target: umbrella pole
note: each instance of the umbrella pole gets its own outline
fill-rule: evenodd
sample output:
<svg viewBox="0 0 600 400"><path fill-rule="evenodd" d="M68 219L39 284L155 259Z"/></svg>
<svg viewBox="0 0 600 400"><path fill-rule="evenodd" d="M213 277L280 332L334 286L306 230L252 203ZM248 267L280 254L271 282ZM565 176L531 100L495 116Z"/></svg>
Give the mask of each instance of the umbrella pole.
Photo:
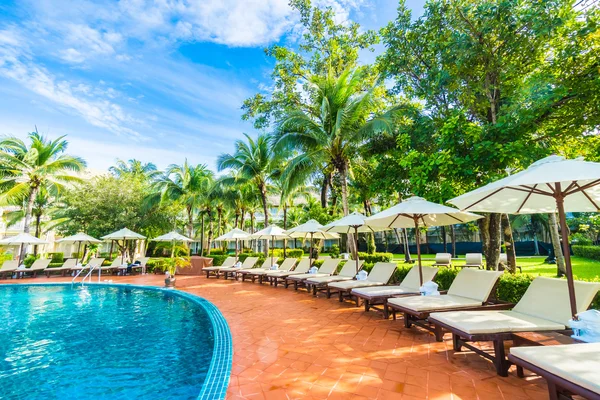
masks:
<svg viewBox="0 0 600 400"><path fill-rule="evenodd" d="M418 218L416 217L414 218L415 228L415 234L417 251L418 259L418 264L419 272L420 284L422 287L423 283L423 277L421 261L420 239L419 229L418 222Z"/></svg>
<svg viewBox="0 0 600 400"><path fill-rule="evenodd" d="M123 243L122 260L122 264L124 263L124 259L125 253L127 249L127 241L125 238Z"/></svg>
<svg viewBox="0 0 600 400"><path fill-rule="evenodd" d="M174 257L175 242L173 239L172 244L171 259L175 258Z"/></svg>
<svg viewBox="0 0 600 400"><path fill-rule="evenodd" d="M354 227L355 233L355 251L356 269L356 274L358 274L359 266L358 247L358 227L356 226Z"/></svg>
<svg viewBox="0 0 600 400"><path fill-rule="evenodd" d="M577 320L577 311L576 298L570 253L568 235L568 229L566 221L566 216L564 208L564 199L562 195L560 183L556 183L556 201L558 210L562 236L562 240L563 254L565 261L566 275L572 316L574 320Z"/></svg>
<svg viewBox="0 0 600 400"><path fill-rule="evenodd" d="M272 236L271 241L271 257L272 261L271 266L275 265L274 264L274 236Z"/></svg>
<svg viewBox="0 0 600 400"><path fill-rule="evenodd" d="M311 231L310 235L311 235L309 251L309 264L312 268L312 260L313 242L313 234Z"/></svg>
<svg viewBox="0 0 600 400"><path fill-rule="evenodd" d="M235 259L237 263L238 260L238 240L236 237L235 242Z"/></svg>

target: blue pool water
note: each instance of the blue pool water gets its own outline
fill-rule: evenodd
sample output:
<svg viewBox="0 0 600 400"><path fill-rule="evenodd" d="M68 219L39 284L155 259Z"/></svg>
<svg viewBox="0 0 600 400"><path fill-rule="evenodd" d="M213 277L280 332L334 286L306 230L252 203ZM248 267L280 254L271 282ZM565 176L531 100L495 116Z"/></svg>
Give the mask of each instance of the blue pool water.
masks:
<svg viewBox="0 0 600 400"><path fill-rule="evenodd" d="M213 356L215 337L210 313L198 303L169 291L110 286L71 287L67 285L0 285L0 399L165 399L196 399L207 379Z"/></svg>

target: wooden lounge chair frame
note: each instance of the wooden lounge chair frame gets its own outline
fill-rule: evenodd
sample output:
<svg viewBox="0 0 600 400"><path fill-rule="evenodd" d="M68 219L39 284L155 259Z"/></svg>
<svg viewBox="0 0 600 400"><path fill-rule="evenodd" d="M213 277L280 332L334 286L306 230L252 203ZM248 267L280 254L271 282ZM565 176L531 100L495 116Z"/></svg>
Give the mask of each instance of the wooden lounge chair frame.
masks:
<svg viewBox="0 0 600 400"><path fill-rule="evenodd" d="M269 282L271 286L273 282L270 282L269 276L262 273L257 274L253 271L254 272L249 272L245 273L242 277L242 282L244 279L245 275L250 275L252 279L252 283L255 283L255 279L258 278L258 283L261 284L264 282ZM289 270L286 271L290 272L295 268L298 263L297 260L296 260ZM287 259L283 259L285 260L281 263L283 264ZM261 268L260 268L258 269L265 270ZM266 280L264 279L267 278Z"/></svg>
<svg viewBox="0 0 600 400"><path fill-rule="evenodd" d="M26 274L31 274L31 278L36 278L39 272L43 274L48 267L49 264L51 260L49 259L37 259L39 260L35 260L33 265L27 269L23 270L17 270L17 277L18 277L22 278L26 276ZM43 269L41 268L34 268L34 265L39 261L46 261L46 265Z"/></svg>
<svg viewBox="0 0 600 400"><path fill-rule="evenodd" d="M397 320L397 312L400 311L403 315L404 327L409 328L414 325L422 328L434 334L437 342L443 342L444 327L448 333L454 331L438 323L434 324L429 321L430 314L437 312L462 311L491 310L511 310L516 304L497 300L495 296L499 282L499 278L490 292L488 299L479 306L464 307L437 309L433 309L425 311L417 311L412 309L389 303L386 298L384 307L388 308L387 315L391 309L393 320ZM391 298L405 297L406 296L394 296ZM440 294L447 294L445 291Z"/></svg>
<svg viewBox="0 0 600 400"><path fill-rule="evenodd" d="M0 269L0 279L8 279L9 276L12 280L14 274L16 278L16 272L18 268L18 263L12 260L8 260L6 261L14 262L17 264L13 267L7 268L8 269L1 270L1 266Z"/></svg>
<svg viewBox="0 0 600 400"><path fill-rule="evenodd" d="M260 267L255 267L248 270L244 270L236 271L235 274L236 281L241 274L242 282L244 282L245 281L246 275L251 275L252 279L252 283L254 283L257 276L252 273L256 272L251 270L269 270L272 265L267 269L268 268L263 268L265 262L270 260L270 258L267 258ZM259 276L260 282L261 284L262 282L262 276L263 275Z"/></svg>
<svg viewBox="0 0 600 400"><path fill-rule="evenodd" d="M338 298L339 302L344 302L345 299L351 299L349 300L355 299L353 300L358 308L360 305L361 298L360 297L353 294L351 290L355 288L350 288L348 289L338 289L337 294L338 292ZM394 279L394 276L395 270L391 275L387 282L382 285L377 285L380 286L384 286ZM377 263L373 266L374 269L377 264Z"/></svg>
<svg viewBox="0 0 600 400"><path fill-rule="evenodd" d="M72 258L68 258L63 264L63 266L56 268L46 268L45 273L48 278L49 278L52 272L60 272L60 277L65 277L66 275L71 273L71 268L73 267L65 267L64 264L65 264L71 260L76 260Z"/></svg>
<svg viewBox="0 0 600 400"><path fill-rule="evenodd" d="M230 271L224 271L221 269L219 269L219 273L218 273L217 277L220 277L221 274L223 274L224 279L227 280L231 273L231 277L232 277L237 280L237 272L239 271L228 270ZM254 261L251 268L259 268L255 266L258 261L258 257L248 257L242 262L242 266L245 263L247 259L254 259ZM243 267L239 269L247 269ZM232 267L228 267L226 268L230 268Z"/></svg>
<svg viewBox="0 0 600 400"><path fill-rule="evenodd" d="M288 288L289 285L292 281L294 285L294 290L297 291L300 287L304 287L307 291L308 292L310 292L310 285L306 285L306 280L310 278L304 278L300 280L294 278L294 275L289 275L283 278L285 288ZM339 267L339 263L343 260L339 259L333 259L338 261L336 266L336 270ZM318 271L317 274L319 273Z"/></svg>
<svg viewBox="0 0 600 400"><path fill-rule="evenodd" d="M232 266L227 265L222 265L220 266L211 266L206 268L212 268L214 269L209 269L203 268L202 271L206 273L206 278L208 279L211 275L217 278L219 278L219 272L221 268L228 268ZM228 257L224 260L223 264L225 264L225 260L226 262L228 258L234 258L234 264L232 265L235 265L235 257Z"/></svg>
<svg viewBox="0 0 600 400"><path fill-rule="evenodd" d="M552 373L536 365L522 359L512 354L508 354L508 364L513 364L531 371L545 379L547 383L550 400L571 399L573 395L577 395L589 400L600 400L600 394L599 394Z"/></svg>
<svg viewBox="0 0 600 400"><path fill-rule="evenodd" d="M314 297L317 297L318 293L321 292L326 293L327 300L328 299L330 299L332 294L337 293L337 291L333 292L332 291L330 287L327 285L332 282L322 282L324 283L312 284L309 285L312 287L312 293ZM364 262L362 262L359 266L358 273L362 270L364 266ZM355 263L357 261L353 260L349 260L346 262L351 262ZM355 278L351 279L355 281Z"/></svg>

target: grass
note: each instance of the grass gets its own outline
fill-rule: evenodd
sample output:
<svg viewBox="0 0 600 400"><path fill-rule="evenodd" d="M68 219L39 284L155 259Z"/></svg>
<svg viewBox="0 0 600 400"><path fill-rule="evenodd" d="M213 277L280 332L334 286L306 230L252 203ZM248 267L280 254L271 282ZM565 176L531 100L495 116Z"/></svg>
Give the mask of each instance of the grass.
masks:
<svg viewBox="0 0 600 400"><path fill-rule="evenodd" d="M553 277L557 276L557 265L544 263L545 256L537 256L535 257L517 257L517 265L522 267L522 273L536 276L540 275ZM585 279L592 279L596 277L600 277L600 261L580 257L576 256L572 256L573 271L576 278ZM423 265L430 265L434 263L435 254L422 254ZM460 256L458 260L453 260L453 264L457 266L464 265L465 261L464 256ZM401 262L405 259L403 254L394 254L394 261ZM414 261L416 258L416 254L411 254ZM329 255L326 253L321 253L321 255Z"/></svg>

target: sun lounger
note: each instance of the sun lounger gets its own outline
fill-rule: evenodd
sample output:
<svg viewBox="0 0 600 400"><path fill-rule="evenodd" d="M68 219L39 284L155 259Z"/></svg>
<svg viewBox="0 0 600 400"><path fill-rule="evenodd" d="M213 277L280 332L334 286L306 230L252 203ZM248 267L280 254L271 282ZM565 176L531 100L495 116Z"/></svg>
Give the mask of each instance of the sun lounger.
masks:
<svg viewBox="0 0 600 400"><path fill-rule="evenodd" d="M430 324L427 320L430 314L435 312L471 309L479 309L490 306L493 302L491 300L495 294L495 287L502 272L470 269L462 269L457 275L446 294L437 296L418 296L394 298L387 299L387 307L392 310L395 320L397 310L404 314L404 327L409 328L413 325L417 325L434 333L438 342L443 340L443 332ZM513 304L501 304L505 308L510 308Z"/></svg>
<svg viewBox="0 0 600 400"><path fill-rule="evenodd" d="M296 258L286 258L276 270L268 269L258 269L245 273L245 277L251 277L254 284L256 278L258 278L259 283L262 284L265 276L270 272L278 271L285 272L289 272L293 269L296 264L297 260Z"/></svg>
<svg viewBox="0 0 600 400"><path fill-rule="evenodd" d="M399 285L391 285L354 288L351 293L358 298L363 300L366 313L372 308L382 311L386 319L388 318L387 305L386 307L387 299L396 296L403 296L420 294L420 279L418 266L413 266ZM433 280L438 271L438 268L432 267L422 267L423 282L427 282ZM376 306L383 305L381 309Z"/></svg>
<svg viewBox="0 0 600 400"><path fill-rule="evenodd" d="M36 259L30 268L21 269L17 269L17 276L22 278L28 275L36 279L38 273L43 273L50 263L51 259Z"/></svg>
<svg viewBox="0 0 600 400"><path fill-rule="evenodd" d="M145 271L145 267L147 263L150 258L148 257L142 257L135 260L140 262L138 263L140 264L132 264L131 269L131 274L135 274L133 273L137 271L142 273ZM115 271L119 271L117 272L121 275L126 275L127 272L129 268L129 264L128 266L126 262L125 265L121 264L117 266L114 270Z"/></svg>
<svg viewBox="0 0 600 400"><path fill-rule="evenodd" d="M5 260L0 269L0 279L5 279L9 277L13 278L13 276L16 272L19 266L19 265L18 261L14 260Z"/></svg>
<svg viewBox="0 0 600 400"><path fill-rule="evenodd" d="M71 268L71 272L79 273L83 273L82 270L85 270L90 268L93 266L101 266L105 259L103 258L97 258L93 257L88 260L88 263L85 265L75 265L77 266ZM112 261L115 263L117 259L116 259Z"/></svg>
<svg viewBox="0 0 600 400"><path fill-rule="evenodd" d="M244 269L236 269L235 274L236 280L240 275L242 279L242 283L244 281L248 273L249 274L261 269L264 270L270 270L271 266L272 266L272 262L276 262L273 260L269 257L270 258L266 258L262 265L258 268Z"/></svg>
<svg viewBox="0 0 600 400"><path fill-rule="evenodd" d="M116 257L109 266L100 266L101 273L115 274L123 269L127 270L126 269L126 261L121 257ZM89 263L88 261L88 265L90 265L92 260L91 259ZM97 265L97 262L94 264Z"/></svg>
<svg viewBox="0 0 600 400"><path fill-rule="evenodd" d="M329 293L333 293L333 290L337 291L339 300L342 303L346 297L352 298L351 290L355 288L379 286L387 285L397 268L397 264L393 263L377 262L372 269L365 280L354 280L334 282L328 284ZM356 305L359 306L360 299L356 297Z"/></svg>
<svg viewBox="0 0 600 400"><path fill-rule="evenodd" d="M432 266L451 267L452 263L451 262L452 258L452 254L448 253L437 253L435 257L435 262Z"/></svg>
<svg viewBox="0 0 600 400"><path fill-rule="evenodd" d="M294 290L298 290L298 287L304 285L305 287L305 282L307 279L321 277L327 277L333 275L336 271L338 266L342 260L340 259L332 259L330 258L325 260L317 272L313 274L309 273L301 273L289 275L284 278L285 284L286 289L290 283L294 283Z"/></svg>
<svg viewBox="0 0 600 400"><path fill-rule="evenodd" d="M521 347L512 348L509 357L509 361L517 365L525 368L541 376L547 381L550 399L556 399L571 398L572 394L588 399L600 400L600 343L581 343L583 344L547 346Z"/></svg>
<svg viewBox="0 0 600 400"><path fill-rule="evenodd" d="M463 311L432 313L429 320L440 329L446 329L452 333L455 351L460 351L463 346L493 361L499 375L506 376L510 365L506 359L504 349L504 341L512 339L512 333L516 332L543 331L560 331L568 328L571 315L567 281L562 279L539 277L532 282L524 295L511 311ZM600 283L575 281L576 300L578 312L586 311L600 288ZM468 342L492 341L494 345L494 354L486 353Z"/></svg>
<svg viewBox="0 0 600 400"><path fill-rule="evenodd" d="M310 268L310 260L306 258L302 258L293 270L287 271L268 271L265 276L269 281L271 285L277 287L280 282L287 283L286 281L287 277L295 275L300 275L304 274L308 272ZM287 284L285 287L287 288Z"/></svg>
<svg viewBox="0 0 600 400"><path fill-rule="evenodd" d="M139 271L143 274L145 274L146 270L146 266L148 262L150 259L150 257L140 257L135 260L140 262L138 263L140 264L135 265L132 267L132 271Z"/></svg>
<svg viewBox="0 0 600 400"><path fill-rule="evenodd" d="M250 269L254 268L259 258L257 257L247 257L242 263L241 267L238 268L234 267L221 268L219 271L217 276L223 274L224 279L227 280L230 274L234 277L236 276L236 272L242 270Z"/></svg>
<svg viewBox="0 0 600 400"><path fill-rule="evenodd" d="M460 266L463 268L469 267L467 268L483 268L483 255L480 253L467 253L465 256L465 265Z"/></svg>
<svg viewBox="0 0 600 400"><path fill-rule="evenodd" d="M206 278L209 278L211 274L216 277L218 278L219 276L219 270L226 268L232 267L236 262L236 258L234 257L227 257L220 266L205 267L201 270L206 273Z"/></svg>
<svg viewBox="0 0 600 400"><path fill-rule="evenodd" d="M66 260L61 267L49 268L48 268L43 272L45 272L47 277L50 277L51 274L59 274L64 277L65 276L71 272L72 268L76 266L77 264L77 260L73 258Z"/></svg>
<svg viewBox="0 0 600 400"><path fill-rule="evenodd" d="M350 280L354 279L355 275L357 274L356 270L357 270L356 262L353 260L348 260L344 265L341 270L339 274L330 276L312 278L306 279L305 284L311 286L312 290L313 296L316 296L319 291L326 292L327 294L327 298L331 298L330 288L329 290L328 284L334 282ZM359 259L358 268L358 272L362 267L365 261Z"/></svg>

